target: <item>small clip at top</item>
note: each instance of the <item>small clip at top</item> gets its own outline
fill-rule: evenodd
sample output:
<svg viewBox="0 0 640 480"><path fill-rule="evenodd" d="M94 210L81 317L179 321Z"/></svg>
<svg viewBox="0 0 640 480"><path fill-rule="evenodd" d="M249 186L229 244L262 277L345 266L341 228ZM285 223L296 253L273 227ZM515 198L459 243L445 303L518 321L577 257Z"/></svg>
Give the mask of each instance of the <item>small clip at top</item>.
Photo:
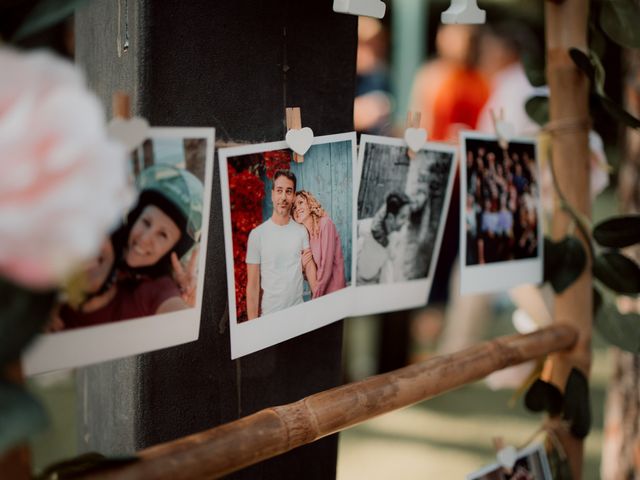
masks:
<svg viewBox="0 0 640 480"><path fill-rule="evenodd" d="M112 138L117 140L124 145L129 152L133 151L143 143L148 137L149 124L146 119L139 117L130 118L130 98L126 93L119 91L113 94L112 101L113 118L109 123L107 127L108 135Z"/></svg>
<svg viewBox="0 0 640 480"><path fill-rule="evenodd" d="M486 11L479 8L477 4L477 0L451 0L450 6L446 11L441 13L441 22L444 24L482 24L486 23Z"/></svg>
<svg viewBox="0 0 640 480"><path fill-rule="evenodd" d="M504 150L508 150L509 143L514 136L515 132L514 126L510 123L504 120L504 112L502 108L500 111L500 115L498 118L492 108L491 113L492 119L496 136L497 137L499 146Z"/></svg>
<svg viewBox="0 0 640 480"><path fill-rule="evenodd" d="M512 472L518 458L518 452L515 447L510 445L506 446L505 445L502 437L493 437L494 446L496 453L496 458L499 465L509 474Z"/></svg>
<svg viewBox="0 0 640 480"><path fill-rule="evenodd" d="M334 0L333 7L334 12L354 15L371 17L381 19L384 17L386 9L386 4L379 0Z"/></svg>
<svg viewBox="0 0 640 480"><path fill-rule="evenodd" d="M285 139L290 148L294 151L294 161L301 164L304 160L304 155L313 144L314 136L312 129L308 127L302 128L301 115L299 107L288 107L286 110L287 131Z"/></svg>
<svg viewBox="0 0 640 480"><path fill-rule="evenodd" d="M421 112L408 112L407 117L407 121L404 138L409 148L408 154L411 159L423 147L427 140L427 134L426 129L420 128Z"/></svg>

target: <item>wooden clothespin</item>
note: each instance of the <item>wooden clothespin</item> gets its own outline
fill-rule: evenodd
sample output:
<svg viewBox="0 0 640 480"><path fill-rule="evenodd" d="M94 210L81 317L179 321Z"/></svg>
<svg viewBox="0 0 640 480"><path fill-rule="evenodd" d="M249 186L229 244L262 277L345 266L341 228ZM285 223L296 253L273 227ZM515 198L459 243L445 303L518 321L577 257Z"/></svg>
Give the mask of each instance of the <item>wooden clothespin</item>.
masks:
<svg viewBox="0 0 640 480"><path fill-rule="evenodd" d="M288 144L290 149L294 151L294 161L301 164L304 160L304 156L313 143L314 138L313 131L308 127L302 128L301 115L301 111L299 107L288 107L286 110L287 131L285 139Z"/></svg>
<svg viewBox="0 0 640 480"><path fill-rule="evenodd" d="M127 149L130 153L142 144L148 137L149 124L146 119L139 117L131 118L130 97L125 92L119 91L113 94L112 101L113 118L107 128L109 136L121 142Z"/></svg>
<svg viewBox="0 0 640 480"><path fill-rule="evenodd" d="M509 474L512 472L518 457L518 453L517 449L513 446L509 445L505 445L504 441L502 437L494 437L493 440L494 446L496 453L496 458L499 465Z"/></svg>
<svg viewBox="0 0 640 480"><path fill-rule="evenodd" d="M423 147L427 140L427 133L425 129L420 128L421 114L420 112L413 112L409 111L407 115L407 119L404 138L409 148L408 155L410 158L414 158L416 153Z"/></svg>
<svg viewBox="0 0 640 480"><path fill-rule="evenodd" d="M499 118L493 109L490 111L493 123L496 136L497 137L499 146L504 150L508 150L509 143L514 136L515 132L513 125L505 120L504 115L504 111L501 107Z"/></svg>

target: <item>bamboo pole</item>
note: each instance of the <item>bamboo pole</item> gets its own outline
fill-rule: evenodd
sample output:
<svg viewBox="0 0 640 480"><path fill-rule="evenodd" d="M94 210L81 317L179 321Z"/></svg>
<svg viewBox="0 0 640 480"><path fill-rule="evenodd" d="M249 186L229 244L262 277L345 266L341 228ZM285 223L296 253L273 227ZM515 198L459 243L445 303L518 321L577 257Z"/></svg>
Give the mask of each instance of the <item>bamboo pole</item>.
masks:
<svg viewBox="0 0 640 480"><path fill-rule="evenodd" d="M388 412L411 405L482 378L491 372L573 346L578 335L574 328L564 325L555 325L527 335L512 335L485 342L453 354L440 356L384 374L315 394L291 404L266 409L216 428L152 447L139 452L141 460L127 466L95 473L84 477L94 480L170 479L176 480L217 478L327 436Z"/></svg>
<svg viewBox="0 0 640 480"><path fill-rule="evenodd" d="M568 55L568 49L574 47L587 51L587 28L589 8L588 0L545 1L547 60L547 78L550 90L550 128L552 135L552 159L559 187L569 203L579 212L589 218L591 214L590 195L590 165L588 144L589 118L588 102L589 82L585 75L579 71ZM578 367L588 378L591 364L592 298L591 258L579 280L556 298L554 317L558 323L571 325L579 332L578 341L571 351L552 355L545 368L550 381L563 390L572 367ZM583 442L558 427L558 434L568 455L574 480L582 479ZM556 240L565 236L570 228L571 218L561 211L557 199L553 217L552 234Z"/></svg>

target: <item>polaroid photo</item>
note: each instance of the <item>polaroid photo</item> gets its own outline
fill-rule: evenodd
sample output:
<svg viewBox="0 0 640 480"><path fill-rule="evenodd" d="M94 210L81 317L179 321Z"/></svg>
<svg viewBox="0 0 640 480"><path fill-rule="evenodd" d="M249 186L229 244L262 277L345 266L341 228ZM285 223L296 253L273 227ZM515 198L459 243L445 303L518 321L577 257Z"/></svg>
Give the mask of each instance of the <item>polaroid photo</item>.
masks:
<svg viewBox="0 0 640 480"><path fill-rule="evenodd" d="M513 468L510 472L497 463L489 465L481 469L466 476L466 480L552 480L552 477L548 460L546 453L542 444L536 443L520 451L518 454L516 462Z"/></svg>
<svg viewBox="0 0 640 480"><path fill-rule="evenodd" d="M45 333L39 337L23 357L23 367L26 375L86 365L155 350L197 340L200 325L213 169L214 130L206 128L152 128L146 141L130 155L131 176L138 192L138 199L122 221L105 240L98 255L89 261L73 283L76 287L62 294Z"/></svg>
<svg viewBox="0 0 640 480"><path fill-rule="evenodd" d="M417 307L426 305L432 283L451 197L456 168L456 149L452 146L429 142L418 152L410 156L405 140L378 136L362 135L359 153L359 183L357 203L356 290L356 316Z"/></svg>
<svg viewBox="0 0 640 480"><path fill-rule="evenodd" d="M525 283L541 283L543 276L543 241L538 159L536 141L532 139L514 139L510 141L506 150L502 149L496 137L472 132L461 132L461 213L460 220L461 294L489 293L503 291Z"/></svg>
<svg viewBox="0 0 640 480"><path fill-rule="evenodd" d="M302 163L295 163L292 152L285 141L227 148L218 150L225 235L232 358L237 358L279 343L344 318L351 313L353 299L351 287L355 273L353 247L355 240L355 193L356 135L352 132L315 138Z"/></svg>

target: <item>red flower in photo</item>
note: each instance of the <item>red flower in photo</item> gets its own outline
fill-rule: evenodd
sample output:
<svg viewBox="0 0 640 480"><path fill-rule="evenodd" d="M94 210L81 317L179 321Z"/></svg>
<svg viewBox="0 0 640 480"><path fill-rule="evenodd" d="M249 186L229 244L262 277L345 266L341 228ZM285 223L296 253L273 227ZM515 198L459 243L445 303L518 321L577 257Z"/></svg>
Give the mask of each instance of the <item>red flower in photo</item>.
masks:
<svg viewBox="0 0 640 480"><path fill-rule="evenodd" d="M245 261L246 257L248 238L251 231L263 222L263 210L262 205L266 194L265 189L265 182L261 179L261 175L271 180L278 169L290 169L291 154L289 150L269 151L259 155L245 156L230 160L228 165L229 185L231 204L231 217L233 244L234 271L237 317L238 322L247 321L246 298L247 270Z"/></svg>

